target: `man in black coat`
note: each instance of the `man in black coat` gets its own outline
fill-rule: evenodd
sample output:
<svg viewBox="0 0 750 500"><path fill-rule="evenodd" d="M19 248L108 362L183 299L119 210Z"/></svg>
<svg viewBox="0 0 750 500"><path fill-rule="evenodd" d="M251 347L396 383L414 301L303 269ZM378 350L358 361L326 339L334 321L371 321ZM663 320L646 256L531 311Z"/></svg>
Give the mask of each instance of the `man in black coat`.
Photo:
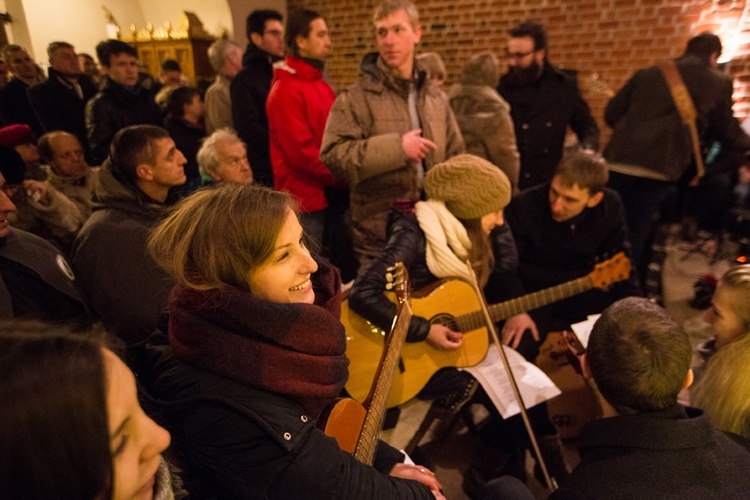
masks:
<svg viewBox="0 0 750 500"><path fill-rule="evenodd" d="M255 10L247 17L247 34L249 41L248 47L243 57L243 68L234 78L231 83L230 92L234 127L241 139L248 145L248 155L255 182L270 187L274 186L272 169L270 159L268 124L266 113L266 102L273 78L273 63L282 59L285 52L283 18L279 12L271 10Z"/></svg>
<svg viewBox="0 0 750 500"><path fill-rule="evenodd" d="M118 131L128 126L141 124L162 125L161 112L148 91L138 85L137 53L131 45L119 40L107 40L98 44L96 49L100 64L106 69L107 75L99 93L86 104L86 127L92 165L101 165L109 153L110 143Z"/></svg>
<svg viewBox="0 0 750 500"><path fill-rule="evenodd" d="M688 171L693 162L691 141L688 127L684 125L662 72L657 65L638 71L609 102L605 111L605 120L614 129L612 138L604 153L610 165L611 175L610 186L619 192L625 206L635 262L643 269L647 264L642 257L648 245L647 241L652 221L667 190ZM691 97L697 112L696 126L701 140L710 137L729 149L750 151L750 138L741 129L732 112L732 79L715 68L722 49L721 41L715 34L703 33L690 40L683 55L675 60L675 65Z"/></svg>
<svg viewBox="0 0 750 500"><path fill-rule="evenodd" d="M567 156L559 165L550 183L531 188L514 197L505 211L505 219L511 230L518 250L519 265L517 274L493 275L487 286L487 298L492 302L509 299L571 281L591 273L598 262L628 248L624 211L616 192L605 188L608 178L607 164L595 153L580 151ZM598 313L616 300L638 292L633 282L621 282L606 290L593 289L510 318L505 323L502 330L503 340L533 362L538 354L538 341L543 342L547 332L568 329L570 324L585 320L588 315Z"/></svg>
<svg viewBox="0 0 750 500"><path fill-rule="evenodd" d="M96 95L98 89L90 79L84 75L77 55L73 46L66 42L51 42L47 49L50 64L48 80L29 88L27 92L30 103L45 132L60 130L68 132L76 136L82 144L88 160L91 160L88 154L85 119L85 107L87 102Z"/></svg>
<svg viewBox="0 0 750 500"><path fill-rule="evenodd" d="M72 260L77 270L82 288L88 294L93 312L99 317L107 330L130 344L144 339L160 325L174 281L155 261L147 250L147 241L150 230L164 215L168 208L167 199L170 188L184 184L186 180L184 172L185 157L177 148L165 129L149 125L129 126L118 132L113 141L111 154L99 171L98 183L93 194L93 212L79 232L72 251Z"/></svg>
<svg viewBox="0 0 750 500"><path fill-rule="evenodd" d="M38 138L44 131L31 106L26 91L32 86L42 82L44 78L35 62L24 48L18 45L11 44L4 47L2 51L3 58L7 64L12 75L11 81L0 90L0 118L2 125L7 126L15 124L25 124L29 126Z"/></svg>
<svg viewBox="0 0 750 500"><path fill-rule="evenodd" d="M583 375L594 380L598 389L596 396L602 407L603 417L584 426L577 441L582 461L549 499L587 498L592 499L679 498L705 498L744 499L750 489L750 442L740 436L716 430L702 410L682 407L677 402L678 392L691 384L693 377L690 367L692 351L687 333L661 308L644 298L628 298L617 302L605 310L592 329L585 354L580 356Z"/></svg>
<svg viewBox="0 0 750 500"><path fill-rule="evenodd" d="M519 185L521 190L551 181L553 173L562 156L564 142L568 126L575 132L583 149L598 150L599 130L578 87L575 72L564 71L550 64L546 57L547 39L545 28L540 24L527 21L511 30L507 53L509 70L500 80L497 91L510 104L521 162Z"/></svg>

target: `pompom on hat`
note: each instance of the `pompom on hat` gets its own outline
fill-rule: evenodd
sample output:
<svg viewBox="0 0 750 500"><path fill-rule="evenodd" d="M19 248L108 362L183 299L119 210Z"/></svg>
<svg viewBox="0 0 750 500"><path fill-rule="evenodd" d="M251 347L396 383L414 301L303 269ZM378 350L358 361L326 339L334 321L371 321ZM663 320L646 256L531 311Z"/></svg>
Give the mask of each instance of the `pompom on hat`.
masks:
<svg viewBox="0 0 750 500"><path fill-rule="evenodd" d="M497 212L507 206L511 198L511 185L506 175L497 167L483 158L469 154L461 154L434 166L425 174L424 185L425 193L428 199L443 201L450 212L459 219L467 220L480 218L490 213Z"/></svg>

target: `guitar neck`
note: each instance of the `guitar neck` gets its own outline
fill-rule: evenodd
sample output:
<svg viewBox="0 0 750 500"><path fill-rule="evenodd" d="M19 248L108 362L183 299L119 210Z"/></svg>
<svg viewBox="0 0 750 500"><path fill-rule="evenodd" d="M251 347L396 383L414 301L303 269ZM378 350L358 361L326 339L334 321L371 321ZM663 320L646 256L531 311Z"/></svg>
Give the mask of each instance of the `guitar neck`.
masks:
<svg viewBox="0 0 750 500"><path fill-rule="evenodd" d="M366 401L367 412L357 445L353 456L362 463L369 465L373 464L375 453L388 406L390 392L399 362L402 345L405 340L412 314L408 301L404 301L399 304L396 318L378 370L375 377L371 392Z"/></svg>
<svg viewBox="0 0 750 500"><path fill-rule="evenodd" d="M489 311L493 322L500 321L524 312L538 308L584 292L593 288L592 278L588 275L577 279L513 299L489 306ZM455 317L455 322L461 331L471 331L486 326L481 310Z"/></svg>

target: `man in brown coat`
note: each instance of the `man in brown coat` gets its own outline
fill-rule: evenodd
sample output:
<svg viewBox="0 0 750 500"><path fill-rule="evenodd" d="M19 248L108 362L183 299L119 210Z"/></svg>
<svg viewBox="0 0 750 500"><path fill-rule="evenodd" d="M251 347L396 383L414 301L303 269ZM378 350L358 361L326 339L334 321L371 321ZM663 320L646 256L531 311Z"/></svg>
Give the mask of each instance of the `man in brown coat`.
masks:
<svg viewBox="0 0 750 500"><path fill-rule="evenodd" d="M338 97L331 110L322 142L321 157L334 176L349 182L354 244L361 265L380 254L385 246L387 215L395 199L419 200L424 172L432 166L464 151L464 143L445 94L435 86L415 64L415 47L422 35L417 9L410 0L386 0L375 10L374 19L378 52L367 54L361 64L358 80Z"/></svg>

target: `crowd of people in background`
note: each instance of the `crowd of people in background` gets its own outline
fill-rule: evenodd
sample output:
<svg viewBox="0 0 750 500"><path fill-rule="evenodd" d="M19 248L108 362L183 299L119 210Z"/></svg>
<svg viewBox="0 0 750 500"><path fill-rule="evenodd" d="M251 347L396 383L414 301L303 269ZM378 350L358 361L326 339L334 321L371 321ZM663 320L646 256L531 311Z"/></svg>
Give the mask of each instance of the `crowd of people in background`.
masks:
<svg viewBox="0 0 750 500"><path fill-rule="evenodd" d="M604 118L614 133L600 155L600 131L579 88L576 73L551 63L545 26L530 20L511 28L504 54L482 52L467 59L454 85L438 53L418 51L422 35L419 12L411 0L384 0L373 12L374 51L363 56L355 82L337 92L326 79L326 61L336 46L324 14L313 11L254 10L247 16L247 48L224 37L206 51L216 79L191 83L176 60L163 60L159 76L142 70L134 46L112 38L96 45L96 60L63 40L49 43L47 76L20 44L2 47L0 70L0 321L0 498L175 498L443 498L436 474L381 441L372 464L360 463L314 425L358 367L348 359L340 305L346 288L351 310L381 330L390 328L397 306L385 298L387 269L401 261L418 289L448 277L477 278L491 304L585 277L598 263L622 252L634 262L632 276L605 290L594 289L509 318L498 325L503 341L533 363L546 336L603 311L580 358L583 375L595 382L603 417L580 430L581 465L568 471L544 402L528 410L547 468L561 486L553 498L702 497L743 498L750 489L750 390L744 378L750 364L750 265L734 266L721 279L706 317L714 336L694 354L682 326L642 295L663 200L680 195L706 230L717 231L730 209L749 212L748 197L726 202L735 186L750 183L745 161L750 139L732 113L732 79L716 68L723 47L716 34L698 33L676 60L639 70L609 101ZM530 493L509 475L525 479L524 452L532 445L519 416L504 420L468 373L449 368L434 375L418 396L429 401L464 392L490 414L479 426L479 447L466 472L463 489L473 498L526 498ZM462 349L463 331L414 315L405 341L444 351ZM691 125L673 95L675 72L694 110ZM690 125L703 147L719 154L696 163ZM695 408L679 406L676 397L685 388Z"/></svg>

